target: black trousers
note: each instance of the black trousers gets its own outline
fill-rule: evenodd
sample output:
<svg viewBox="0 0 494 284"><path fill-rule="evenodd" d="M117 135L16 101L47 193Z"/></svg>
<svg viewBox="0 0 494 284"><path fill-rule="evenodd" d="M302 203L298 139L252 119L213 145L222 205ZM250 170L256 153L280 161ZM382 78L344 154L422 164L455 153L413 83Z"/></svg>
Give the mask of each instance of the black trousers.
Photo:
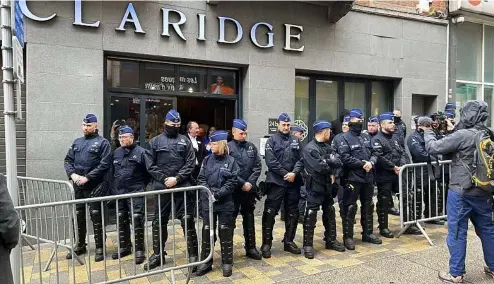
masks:
<svg viewBox="0 0 494 284"><path fill-rule="evenodd" d="M140 214L144 216L145 198L143 197L134 197L136 198L132 198L132 202L130 198L118 200L118 209L119 213L124 212L136 214Z"/></svg>
<svg viewBox="0 0 494 284"><path fill-rule="evenodd" d="M172 208L172 198L175 211L174 214L176 219L180 219L186 215L195 215L195 201L196 199L195 192L181 192L177 193L161 194L155 198L155 209L153 223L158 222L159 220L159 216L161 215L162 226L166 226L167 222L169 221Z"/></svg>
<svg viewBox="0 0 494 284"><path fill-rule="evenodd" d="M338 193L338 201L340 208L340 215L349 217L353 220L355 217L357 206L357 200L360 200L361 217L360 221L363 228L365 223L366 218L370 218L373 216L368 216L369 212L373 212L373 199L374 187L373 183L362 183L350 181L347 181L345 185L341 187ZM351 216L347 215L351 212ZM352 223L348 225L353 226ZM388 194L391 196L391 193Z"/></svg>
<svg viewBox="0 0 494 284"><path fill-rule="evenodd" d="M233 219L234 221L238 215L239 211L243 216L247 213L253 213L255 208L256 200L256 193L251 191L252 192L245 192L240 189L238 189L233 195L234 204Z"/></svg>
<svg viewBox="0 0 494 284"><path fill-rule="evenodd" d="M285 212L289 214L294 213L298 213L298 208L300 197L300 186L296 185L285 187L270 183L267 193L267 197L265 203L265 211L269 208L275 212L279 212L282 202L284 203Z"/></svg>

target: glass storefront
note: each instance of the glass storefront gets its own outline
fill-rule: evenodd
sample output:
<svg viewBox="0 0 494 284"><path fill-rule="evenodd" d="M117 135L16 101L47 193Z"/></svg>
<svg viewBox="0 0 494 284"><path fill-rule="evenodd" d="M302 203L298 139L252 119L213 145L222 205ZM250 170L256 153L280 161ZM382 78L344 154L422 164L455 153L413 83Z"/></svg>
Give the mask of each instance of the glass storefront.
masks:
<svg viewBox="0 0 494 284"><path fill-rule="evenodd" d="M309 75L306 76L298 75L295 81L295 123L308 130L308 135L305 137L312 137L312 125L314 121L322 119L332 121L338 119L339 115L344 109L361 108L364 112L366 119L371 115L377 115L385 111L392 111L392 81L364 79L346 77Z"/></svg>
<svg viewBox="0 0 494 284"><path fill-rule="evenodd" d="M170 109L175 108L182 114L182 133L186 132L185 126L188 122L193 120L198 122L205 132L213 126L219 129L231 129L233 118L237 117L239 92L238 71L198 66L180 65L172 63L141 61L130 59L119 59L107 58L106 73L105 126L104 136L110 138L117 137L118 125L127 124L134 129L136 139L141 146L146 146L146 142L163 132L164 123L166 114ZM199 112L204 115L198 116Z"/></svg>
<svg viewBox="0 0 494 284"><path fill-rule="evenodd" d="M457 116L458 116L462 105L467 101L477 99L486 101L489 105L490 119L487 123L489 127L494 124L493 110L492 109L493 104L492 91L494 87L494 26L465 22L457 26L457 38L462 40L458 40L456 71L456 95L455 99L457 106Z"/></svg>

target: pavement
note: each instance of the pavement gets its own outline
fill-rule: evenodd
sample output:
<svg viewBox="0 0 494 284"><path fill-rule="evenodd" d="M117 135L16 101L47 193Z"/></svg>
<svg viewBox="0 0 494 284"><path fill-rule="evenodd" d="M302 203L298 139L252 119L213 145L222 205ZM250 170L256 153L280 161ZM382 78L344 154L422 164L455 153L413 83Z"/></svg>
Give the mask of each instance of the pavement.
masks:
<svg viewBox="0 0 494 284"><path fill-rule="evenodd" d="M293 255L283 251L281 242L284 231L284 223L277 218L274 231L272 258L258 261L247 259L244 255L241 217L238 217L234 238L234 264L233 275L227 279L222 276L220 250L217 242L215 247L213 271L201 277L192 276L190 283L294 283L299 282L312 283L441 283L437 276L439 271L447 271L449 255L445 244L446 226L427 225L425 229L435 245L431 247L422 235L406 235L392 239L383 239L383 245L374 245L360 242L361 227L356 225L357 250L341 253L325 249L323 239L323 227L319 217L314 238L316 254L315 259L310 260L301 255ZM49 283L100 283L106 281L120 279L125 276L138 275L143 277L134 280L118 282L136 284L147 283L171 283L172 276L170 272L162 273L157 267L158 275L146 276L141 265L137 266L133 265L133 255L126 257L120 261L111 259L110 255L117 248L115 231L107 233L106 251L107 258L105 262L94 263L94 242L89 256L85 257L86 265L75 264L73 270L71 261L65 260L66 250L60 248L57 254L58 258L54 260L46 273L41 271L50 257L52 246L42 245L34 251L27 246L23 247L23 284ZM468 234L467 274L466 279L469 283L494 283L494 279L487 277L483 272L482 247L472 228ZM186 264L185 253L186 245L179 225L175 225L175 235L171 226L169 230L170 234L167 245L171 246L175 241L175 247L169 248L165 269L173 266L172 254L177 256L176 265ZM187 270L177 270L173 276L177 283L185 283ZM256 216L256 236L258 248L261 243L261 216ZM396 233L400 230L399 217L390 216L390 229ZM296 240L300 247L302 243L302 226L299 224ZM341 220L337 216L339 240L341 241ZM151 247L150 227L148 229L148 247Z"/></svg>

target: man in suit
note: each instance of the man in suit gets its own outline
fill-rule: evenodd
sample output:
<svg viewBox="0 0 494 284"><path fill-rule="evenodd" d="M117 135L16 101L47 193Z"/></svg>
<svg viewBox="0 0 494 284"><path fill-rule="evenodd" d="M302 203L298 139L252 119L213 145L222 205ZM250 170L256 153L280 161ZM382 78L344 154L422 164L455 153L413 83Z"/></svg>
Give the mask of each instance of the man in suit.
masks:
<svg viewBox="0 0 494 284"><path fill-rule="evenodd" d="M199 127L198 123L194 121L190 121L187 125L187 137L192 143L195 153L196 158L195 167L191 177L192 177L192 182L194 186L198 175L204 158L207 154L206 146L198 136L199 132Z"/></svg>

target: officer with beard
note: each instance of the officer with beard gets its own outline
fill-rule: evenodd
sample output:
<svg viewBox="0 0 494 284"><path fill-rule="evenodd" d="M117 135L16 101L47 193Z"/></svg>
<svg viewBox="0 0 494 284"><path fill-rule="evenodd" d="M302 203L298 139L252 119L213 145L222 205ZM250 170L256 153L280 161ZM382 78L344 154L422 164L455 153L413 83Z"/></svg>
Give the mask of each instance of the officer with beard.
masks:
<svg viewBox="0 0 494 284"><path fill-rule="evenodd" d="M392 200L392 192L398 190L399 186L399 175L400 167L406 164L405 154L399 144L397 136L393 135L396 130L393 119L393 113L387 112L379 115L380 127L380 131L370 140L375 154L377 156L376 171L378 193L377 200L378 198L377 207L378 219L380 234L384 237L391 238L395 237L388 227L388 213L390 201Z"/></svg>
<svg viewBox="0 0 494 284"><path fill-rule="evenodd" d="M268 185L267 196L264 207L264 211L262 219L263 225L262 231L263 235L263 243L261 249L262 256L265 258L271 258L271 249L273 237L273 229L275 221L275 217L281 206L283 199L286 213L285 220L284 250L294 254L301 254L301 250L297 246L294 241L298 222L298 204L300 196L301 177L300 174L303 168L301 161L300 163L301 151L299 141L296 137L290 134L290 118L287 113L282 113L279 117L279 132L271 136L266 143L265 157L268 170L266 181Z"/></svg>
<svg viewBox="0 0 494 284"><path fill-rule="evenodd" d="M373 217L374 205L372 200L374 191L374 179L373 168L377 161L377 157L373 153L370 139L365 135L361 135L363 123L363 111L359 109L351 109L350 114L349 131L336 138L335 139L335 144L338 148L338 153L340 154L344 169L343 185L340 189L338 198L340 206L340 214L342 218L344 246L350 250L355 250L355 242L353 238L354 232L354 222L357 209L357 199L360 198L361 208L362 241L377 244L382 244L382 242L377 236L373 234Z"/></svg>
<svg viewBox="0 0 494 284"><path fill-rule="evenodd" d="M315 135L314 139L304 148L302 156L306 178L307 202L306 211L304 219L304 226L303 245L305 257L312 260L314 256L313 242L314 232L317 220L317 212L322 205L323 214L322 218L325 229L324 237L326 246L326 249L331 249L342 252L345 251L344 246L336 240L336 224L334 202L332 194L332 185L335 179L335 170L342 166L341 162L333 148L327 143L330 138L330 130L331 124L323 119L314 123L313 128Z"/></svg>
<svg viewBox="0 0 494 284"><path fill-rule="evenodd" d="M108 140L102 137L98 133L98 125L97 117L93 114L87 114L83 121L82 128L84 136L76 139L72 144L64 160L64 167L67 175L74 183L74 191L76 199L92 198L94 192L103 181L105 176L110 168L111 156L111 146ZM95 263L104 260L103 250L104 242L103 237L102 214L101 206L99 202L89 203L91 220L93 225L95 244ZM86 224L85 205L82 203L76 205L76 218L78 230L78 243L74 249L74 254L79 255L86 253ZM72 253L69 252L65 258L72 259Z"/></svg>
<svg viewBox="0 0 494 284"><path fill-rule="evenodd" d="M112 191L115 195L139 192L144 192L150 178L147 168L152 162L146 154L146 150L135 143L133 129L126 125L119 128L119 143L121 146L114 151L113 158L113 168ZM112 254L113 259L122 258L132 253L132 246L130 232L130 223L129 216L133 218L133 222L135 238L135 264L141 264L145 260L144 238L144 197L136 197L131 199L124 199L118 200L119 241L120 245L120 250Z"/></svg>
<svg viewBox="0 0 494 284"><path fill-rule="evenodd" d="M190 186L189 179L195 167L195 163L196 159L194 149L191 141L179 133L181 122L180 114L177 111L172 109L167 113L165 121L165 133L158 135L149 141L149 146L150 150L147 154L152 163L148 168L148 171L154 179L153 184L153 189L156 190ZM172 194L162 194L156 198L154 218L152 222L152 233L154 254L149 258L149 263L144 266L144 270L151 270L165 263L165 246L168 236L167 225L170 217L172 201ZM194 224L194 193L187 197L187 204L184 203L185 199L183 194L173 194L176 217L181 220L181 225L187 237L187 248L189 256L189 262L196 262L198 255L197 236ZM159 218L161 214L161 225Z"/></svg>
<svg viewBox="0 0 494 284"><path fill-rule="evenodd" d="M379 129L379 121L377 116L371 116L373 117L369 117L367 124L367 130L363 130L362 133L366 134L368 137L370 139L378 133Z"/></svg>
<svg viewBox="0 0 494 284"><path fill-rule="evenodd" d="M233 193L234 208L233 215L233 229L240 210L243 220L243 227L245 242L246 257L261 261L262 257L256 247L255 229L254 222L254 213L256 198L257 181L261 173L262 167L261 160L256 147L253 143L246 141L247 135L247 124L244 120L238 119L234 119L232 128L233 140L228 143L229 153L235 160L239 168L238 179L238 186Z"/></svg>

